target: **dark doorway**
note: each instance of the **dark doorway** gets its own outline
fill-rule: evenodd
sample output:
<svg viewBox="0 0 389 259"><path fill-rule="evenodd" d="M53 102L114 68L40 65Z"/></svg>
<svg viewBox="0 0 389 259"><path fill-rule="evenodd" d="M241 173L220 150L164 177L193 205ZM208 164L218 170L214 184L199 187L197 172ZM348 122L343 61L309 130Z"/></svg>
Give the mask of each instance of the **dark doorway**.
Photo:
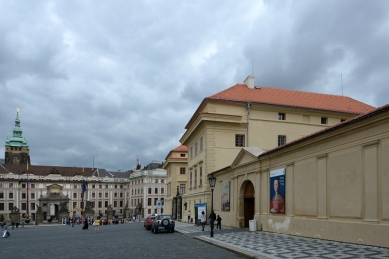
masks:
<svg viewBox="0 0 389 259"><path fill-rule="evenodd" d="M255 209L254 210L255 198L255 192L253 184L250 182L249 181L246 185L243 198L244 198L244 216L245 220L244 221L244 225L245 227L249 227L249 220L250 220L254 219Z"/></svg>

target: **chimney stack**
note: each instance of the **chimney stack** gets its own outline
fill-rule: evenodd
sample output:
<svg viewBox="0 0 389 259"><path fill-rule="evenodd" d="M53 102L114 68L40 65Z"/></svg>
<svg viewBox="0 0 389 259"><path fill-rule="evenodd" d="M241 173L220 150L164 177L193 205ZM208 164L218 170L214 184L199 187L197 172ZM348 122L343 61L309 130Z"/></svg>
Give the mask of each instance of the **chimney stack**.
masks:
<svg viewBox="0 0 389 259"><path fill-rule="evenodd" d="M244 85L245 84L249 87L247 88L254 89L255 85L254 87L254 76L250 76L252 75L248 76L244 81Z"/></svg>

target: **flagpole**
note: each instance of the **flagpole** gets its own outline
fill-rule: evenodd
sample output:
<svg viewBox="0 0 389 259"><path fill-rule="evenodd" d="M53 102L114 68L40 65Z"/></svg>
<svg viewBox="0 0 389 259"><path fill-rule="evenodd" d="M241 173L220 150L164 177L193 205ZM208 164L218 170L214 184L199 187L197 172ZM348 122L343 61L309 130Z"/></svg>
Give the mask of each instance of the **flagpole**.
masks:
<svg viewBox="0 0 389 259"><path fill-rule="evenodd" d="M29 219L29 188L28 184L29 186L28 177L28 157L27 160L27 171L26 169L27 177L27 182L26 186L27 194L26 192L27 196L27 214L26 219Z"/></svg>
<svg viewBox="0 0 389 259"><path fill-rule="evenodd" d="M82 173L83 177L81 178L83 179L82 182L82 191L81 198L82 196L81 210L81 214L84 218L84 166L83 164Z"/></svg>

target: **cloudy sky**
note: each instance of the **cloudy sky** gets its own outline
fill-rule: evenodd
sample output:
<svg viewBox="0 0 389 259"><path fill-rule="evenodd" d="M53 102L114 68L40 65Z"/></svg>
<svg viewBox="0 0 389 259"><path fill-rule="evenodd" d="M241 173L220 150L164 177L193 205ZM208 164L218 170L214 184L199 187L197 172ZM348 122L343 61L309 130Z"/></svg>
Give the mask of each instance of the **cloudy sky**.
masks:
<svg viewBox="0 0 389 259"><path fill-rule="evenodd" d="M4 158L4 146L8 134L12 135L17 106L23 133L28 139L32 165L84 166L91 167L94 158L94 166L111 170L129 170L135 167L138 156L143 166L154 160L162 163L170 150L180 145L179 140L185 131L184 127L204 97L214 94L244 80L253 71L256 85L342 95L341 74L343 82L343 94L377 107L389 103L389 1L235 1L113 1L16 1L0 0L0 141L0 158Z"/></svg>

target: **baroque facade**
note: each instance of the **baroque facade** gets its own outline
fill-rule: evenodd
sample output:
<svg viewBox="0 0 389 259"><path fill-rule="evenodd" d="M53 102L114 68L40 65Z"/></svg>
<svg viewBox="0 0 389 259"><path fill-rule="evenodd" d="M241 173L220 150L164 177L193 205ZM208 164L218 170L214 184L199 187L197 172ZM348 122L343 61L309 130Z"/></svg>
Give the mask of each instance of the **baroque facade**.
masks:
<svg viewBox="0 0 389 259"><path fill-rule="evenodd" d="M204 99L186 125L186 131L180 140L181 144L187 146L189 154L188 160L187 189L182 201L187 204L185 215L190 211L191 218L198 218L194 211L198 205L206 206L208 215L210 212L211 194L208 182L209 174L231 164L243 147L259 147L262 151L267 151L294 141L318 131L328 128L358 115L367 113L375 109L374 107L345 96L341 96L304 92L259 86L255 86L254 77L248 76L243 84L237 84L225 90Z"/></svg>

